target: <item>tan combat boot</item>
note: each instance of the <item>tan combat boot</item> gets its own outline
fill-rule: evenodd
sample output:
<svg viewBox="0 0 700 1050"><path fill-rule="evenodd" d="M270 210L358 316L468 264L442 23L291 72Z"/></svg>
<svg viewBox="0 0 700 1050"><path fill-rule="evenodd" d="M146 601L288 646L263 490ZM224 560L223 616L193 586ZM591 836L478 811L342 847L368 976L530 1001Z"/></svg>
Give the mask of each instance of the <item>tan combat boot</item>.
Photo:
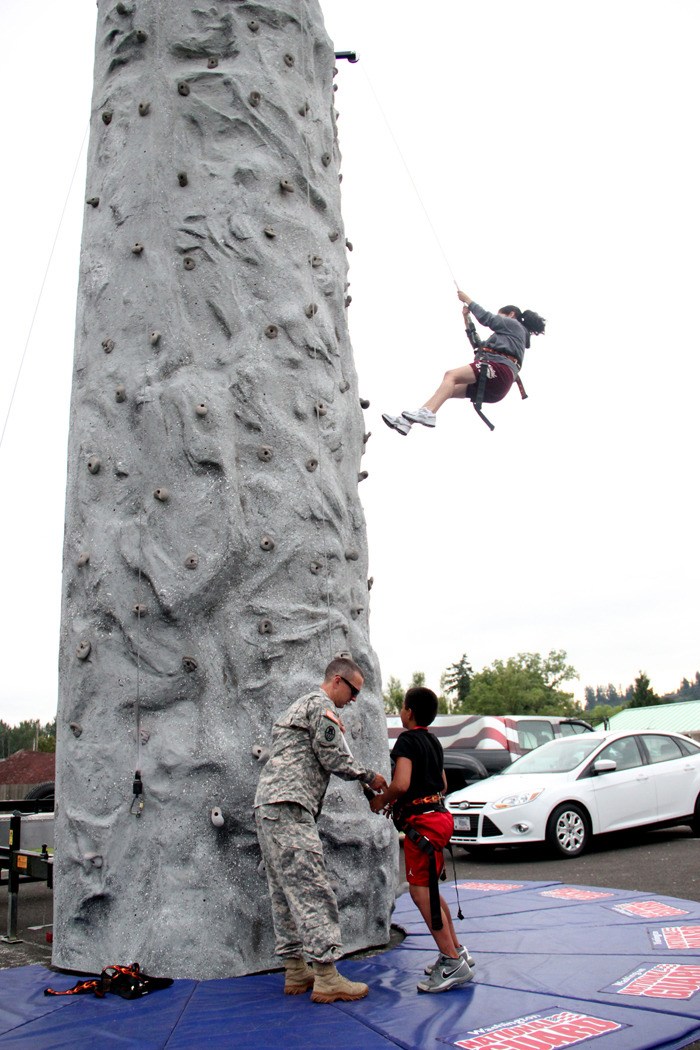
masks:
<svg viewBox="0 0 700 1050"><path fill-rule="evenodd" d="M359 982L353 982L344 977L338 972L334 963L319 963L313 962L314 988L311 996L312 1002L323 1003L331 1003L338 1000L345 1001L355 1001L367 996L369 989L366 984Z"/></svg>
<svg viewBox="0 0 700 1050"><path fill-rule="evenodd" d="M289 995L296 995L304 993L314 986L314 973L303 958L297 957L289 957L284 960L285 974L284 994Z"/></svg>

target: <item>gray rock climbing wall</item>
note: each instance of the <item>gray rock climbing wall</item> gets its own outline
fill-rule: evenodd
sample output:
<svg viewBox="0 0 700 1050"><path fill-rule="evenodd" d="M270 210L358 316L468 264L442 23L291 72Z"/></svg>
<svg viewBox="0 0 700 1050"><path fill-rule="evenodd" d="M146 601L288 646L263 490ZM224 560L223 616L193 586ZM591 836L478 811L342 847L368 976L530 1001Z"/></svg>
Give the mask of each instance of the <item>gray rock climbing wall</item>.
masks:
<svg viewBox="0 0 700 1050"><path fill-rule="evenodd" d="M340 201L333 86L334 56L317 1L139 0L123 4L100 0L77 324L68 477L60 679L54 964L79 971L137 959L147 971L200 978L242 974L274 965L269 903L252 818L253 793L275 715L319 681L330 657L349 651L367 673L361 700L345 716L351 749L366 764L388 771L378 665L369 643L366 537L358 490L366 434L346 321L347 257ZM358 784L332 780L322 820L347 950L387 942L395 878L393 832L386 821L371 815ZM136 769L143 791L133 794Z"/></svg>

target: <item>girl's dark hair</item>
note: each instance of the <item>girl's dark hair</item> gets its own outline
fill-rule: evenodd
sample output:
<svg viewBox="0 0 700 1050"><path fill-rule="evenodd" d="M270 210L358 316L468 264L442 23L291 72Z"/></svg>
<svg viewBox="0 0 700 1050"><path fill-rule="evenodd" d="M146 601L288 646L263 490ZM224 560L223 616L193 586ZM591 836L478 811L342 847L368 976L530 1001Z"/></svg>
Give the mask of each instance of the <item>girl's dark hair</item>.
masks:
<svg viewBox="0 0 700 1050"><path fill-rule="evenodd" d="M546 321L536 313L530 310L521 311L517 306L511 305L500 308L500 312L504 314L514 313L516 318L525 328L527 333L526 342L526 347L530 347L530 334L536 335L544 334Z"/></svg>
<svg viewBox="0 0 700 1050"><path fill-rule="evenodd" d="M432 690L422 686L410 687L406 692L403 705L412 713L417 725L425 727L433 722L437 713L438 705L438 698Z"/></svg>

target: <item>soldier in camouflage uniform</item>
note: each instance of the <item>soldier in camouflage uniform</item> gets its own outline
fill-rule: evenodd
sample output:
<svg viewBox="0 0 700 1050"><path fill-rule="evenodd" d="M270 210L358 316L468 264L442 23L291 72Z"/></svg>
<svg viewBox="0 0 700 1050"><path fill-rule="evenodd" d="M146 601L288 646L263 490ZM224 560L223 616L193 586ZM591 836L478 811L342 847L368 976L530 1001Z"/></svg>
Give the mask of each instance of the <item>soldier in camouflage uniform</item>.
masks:
<svg viewBox="0 0 700 1050"><path fill-rule="evenodd" d="M366 984L348 981L337 972L334 960L340 955L341 941L337 901L329 882L316 823L332 773L346 780L359 780L377 792L386 789L385 777L357 763L346 742L339 710L355 700L364 682L361 670L351 659L342 657L329 663L319 689L296 700L274 723L270 757L261 774L254 803L257 834L265 864L271 900L277 953L285 964L285 994L301 994L313 986L312 1001L319 1002L362 999L369 991ZM308 966L304 956L311 960L313 969Z"/></svg>

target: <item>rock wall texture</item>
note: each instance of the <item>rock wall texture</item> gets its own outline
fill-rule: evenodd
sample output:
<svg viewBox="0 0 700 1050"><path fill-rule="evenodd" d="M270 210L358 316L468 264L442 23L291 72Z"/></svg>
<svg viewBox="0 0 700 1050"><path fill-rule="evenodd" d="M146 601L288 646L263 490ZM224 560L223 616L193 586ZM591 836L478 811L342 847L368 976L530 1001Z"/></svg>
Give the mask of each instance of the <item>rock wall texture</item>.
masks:
<svg viewBox="0 0 700 1050"><path fill-rule="evenodd" d="M270 910L250 808L274 717L284 706L320 682L326 663L340 651L351 653L366 673L366 688L345 719L352 750L366 764L387 771L387 743L377 662L369 644L366 536L357 488L366 438L346 319L347 257L341 214L333 86L334 56L317 1L166 0L100 1L77 323L68 480L60 675L55 965L83 971L137 959L147 971L199 978L248 973L274 965ZM395 880L395 843L389 823L370 814L359 785L332 780L321 823L348 950L387 942ZM144 789L133 794L137 769Z"/></svg>

